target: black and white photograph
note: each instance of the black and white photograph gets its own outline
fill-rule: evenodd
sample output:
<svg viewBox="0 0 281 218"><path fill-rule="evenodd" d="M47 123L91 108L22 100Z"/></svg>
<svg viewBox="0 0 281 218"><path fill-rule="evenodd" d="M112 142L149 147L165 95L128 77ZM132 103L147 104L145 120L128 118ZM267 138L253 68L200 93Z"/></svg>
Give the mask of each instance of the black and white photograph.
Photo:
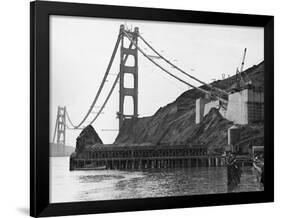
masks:
<svg viewBox="0 0 281 218"><path fill-rule="evenodd" d="M49 131L50 203L54 203L147 198L245 192L264 192L264 144L264 27L132 20L70 16L50 15L50 109Z"/></svg>
<svg viewBox="0 0 281 218"><path fill-rule="evenodd" d="M230 1L214 0L210 1L200 0L193 1L169 0L156 1L146 0L28 0L3 1L0 14L1 20L1 92L1 186L0 217L68 217L127 218L187 218L245 218L277 217L281 210L281 176L280 170L281 136L281 102L279 97L281 77L280 51L281 27L281 13L276 0L260 1L240 0Z"/></svg>

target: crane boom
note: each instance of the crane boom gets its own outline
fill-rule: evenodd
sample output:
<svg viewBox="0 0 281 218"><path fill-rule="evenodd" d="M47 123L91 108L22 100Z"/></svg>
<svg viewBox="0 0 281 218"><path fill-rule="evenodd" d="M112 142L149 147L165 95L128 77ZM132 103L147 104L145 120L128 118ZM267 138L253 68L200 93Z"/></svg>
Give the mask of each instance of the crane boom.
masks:
<svg viewBox="0 0 281 218"><path fill-rule="evenodd" d="M240 70L240 73L242 73L244 66L245 60L247 49L246 47L244 50L244 52L243 57Z"/></svg>

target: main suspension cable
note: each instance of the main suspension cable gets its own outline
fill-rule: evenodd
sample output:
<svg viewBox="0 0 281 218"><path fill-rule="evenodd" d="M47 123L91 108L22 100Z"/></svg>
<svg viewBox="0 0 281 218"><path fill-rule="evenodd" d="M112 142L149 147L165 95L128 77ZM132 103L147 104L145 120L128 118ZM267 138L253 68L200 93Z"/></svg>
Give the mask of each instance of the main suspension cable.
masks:
<svg viewBox="0 0 281 218"><path fill-rule="evenodd" d="M164 68L159 64L156 62L145 53L131 38L124 30L123 32L126 36L143 55L149 60L165 72L171 76L175 78L183 83L196 89L208 95L211 95L211 93L199 87L197 87L189 83L174 75ZM218 99L225 103L227 103L228 102L224 99L220 97L216 96Z"/></svg>
<svg viewBox="0 0 281 218"><path fill-rule="evenodd" d="M91 125L94 121L95 123L95 121L99 116L103 110L107 103L109 99L110 98L113 91L117 83L120 76L120 71L117 75L115 80L111 88L109 93L100 109L97 113L95 117L93 119L88 125Z"/></svg>
<svg viewBox="0 0 281 218"><path fill-rule="evenodd" d="M66 116L68 121L69 121L70 125L75 128L75 126L70 118L70 117L67 110L65 109ZM77 128L78 128L78 127L77 126Z"/></svg>
<svg viewBox="0 0 281 218"><path fill-rule="evenodd" d="M95 117L93 119L88 125L91 125L99 116L103 110L112 94L113 91L117 83L120 76L120 71L119 71L113 84L109 92L109 93L100 109L97 113ZM120 60L124 63L122 64L125 64L129 56L129 54L126 54L123 60ZM131 49L133 45L132 41L129 46L129 49Z"/></svg>
<svg viewBox="0 0 281 218"><path fill-rule="evenodd" d="M58 120L58 115L57 117L55 125L55 128L53 136L53 144L55 142L55 138L57 130Z"/></svg>
<svg viewBox="0 0 281 218"><path fill-rule="evenodd" d="M74 125L67 111L66 112L66 117L73 129L78 129L86 120L89 116L93 109L100 95L105 83L110 70L118 48L121 40L121 34L124 34L130 41L130 49L134 45L145 57L155 65L168 74L181 82L202 92L206 94L211 96L211 92L195 86L187 82L173 74L164 68L145 53L134 41L125 30L119 33L113 52L102 81L99 88L94 100L86 114L82 120L78 125ZM140 35L138 35L145 44L162 59L176 69L185 75L207 86L212 89L215 89L225 94L229 94L227 92L216 87L214 87L206 83L187 73L172 63L163 56L155 49ZM120 76L120 71L117 75L115 80L103 104L100 109L92 120L89 124L90 126L97 119L103 110L112 94L113 91L117 83ZM218 96L215 96L216 98L225 103L228 101ZM122 61L126 62L128 57L128 53ZM72 129L68 125L67 128Z"/></svg>
<svg viewBox="0 0 281 218"><path fill-rule="evenodd" d="M91 105L89 109L86 114L82 120L78 125L74 125L70 118L68 113L67 112L67 117L71 125L76 129L80 127L85 121L88 117L93 109L100 95L105 83L110 70L114 59L119 45L120 43L121 38L121 34L119 32L118 36L113 52L109 63L108 65L102 81L97 93L94 100Z"/></svg>
<svg viewBox="0 0 281 218"><path fill-rule="evenodd" d="M224 93L224 94L228 95L229 94L225 91L216 87L211 86L211 85L204 82L191 75L187 73L183 70L177 66L175 65L167 59L162 55L147 42L139 33L139 38L154 52L162 59L169 64L174 68L176 69L185 75L197 81L198 82L207 86L211 89L215 89L219 91Z"/></svg>

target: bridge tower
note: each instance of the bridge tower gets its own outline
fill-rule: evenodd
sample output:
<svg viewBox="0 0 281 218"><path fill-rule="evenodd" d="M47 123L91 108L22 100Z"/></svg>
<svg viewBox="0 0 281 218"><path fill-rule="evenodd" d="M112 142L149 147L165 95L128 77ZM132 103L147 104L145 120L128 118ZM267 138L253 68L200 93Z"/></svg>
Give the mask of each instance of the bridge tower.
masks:
<svg viewBox="0 0 281 218"><path fill-rule="evenodd" d="M55 136L57 136L56 141L57 144L61 144L65 145L66 127L65 120L66 122L66 107L62 107L58 106L57 118L56 122L55 131L53 139L53 142L55 142Z"/></svg>
<svg viewBox="0 0 281 218"><path fill-rule="evenodd" d="M134 119L138 117L138 52L137 48L130 43L130 47L125 47L124 45L124 41L126 40L130 41L127 37L123 32L124 30L129 35L131 39L133 39L134 43L137 44L138 40L139 31L138 27L134 27L134 31L129 30L125 30L125 29L124 25L121 25L120 28L121 39L120 54L120 73L119 106L119 112L117 113L119 120L119 131L125 119ZM129 96L133 98L133 114L124 114L124 101L126 96ZM125 77L126 74L130 74L133 75L134 80L133 85L135 85L131 88L125 87L124 81ZM133 56L134 61L134 65L132 66L127 66L126 63L126 56L131 56L129 55Z"/></svg>

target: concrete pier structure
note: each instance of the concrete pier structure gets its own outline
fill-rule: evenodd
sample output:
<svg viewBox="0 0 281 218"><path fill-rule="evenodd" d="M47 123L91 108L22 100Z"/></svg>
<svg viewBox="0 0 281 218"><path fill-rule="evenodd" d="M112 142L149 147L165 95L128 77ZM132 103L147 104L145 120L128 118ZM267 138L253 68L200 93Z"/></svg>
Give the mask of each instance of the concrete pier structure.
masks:
<svg viewBox="0 0 281 218"><path fill-rule="evenodd" d="M195 123L198 124L202 121L203 117L207 115L212 108L215 108L219 110L220 114L224 117L226 117L226 109L221 105L219 100L211 100L207 98L200 98L196 100L196 118Z"/></svg>
<svg viewBox="0 0 281 218"><path fill-rule="evenodd" d="M211 109L211 108L215 108L219 110L219 111L222 116L230 121L234 122L234 124L238 124L243 125L258 121L263 121L264 117L264 93L262 89L253 87L249 88L229 94L228 99L227 109L221 106L219 100L213 101L204 98L200 98L196 100L196 121L195 119L196 124L200 123L205 115L207 115Z"/></svg>
<svg viewBox="0 0 281 218"><path fill-rule="evenodd" d="M216 101L211 101L205 104L203 116L207 115L212 108L215 108L219 110L220 114L224 117L226 117L226 109L224 109L220 103L220 101L218 100L214 100Z"/></svg>
<svg viewBox="0 0 281 218"><path fill-rule="evenodd" d="M195 111L196 109L195 123L197 124L201 122L204 116L205 105L209 102L210 102L210 100L206 98L200 98L196 100L196 106Z"/></svg>
<svg viewBox="0 0 281 218"><path fill-rule="evenodd" d="M226 115L226 119L232 121L236 124L240 124L242 125L257 121L262 121L264 118L264 92L260 89L256 88L253 88L249 89L245 89L238 92L233 93L229 95L228 105Z"/></svg>

